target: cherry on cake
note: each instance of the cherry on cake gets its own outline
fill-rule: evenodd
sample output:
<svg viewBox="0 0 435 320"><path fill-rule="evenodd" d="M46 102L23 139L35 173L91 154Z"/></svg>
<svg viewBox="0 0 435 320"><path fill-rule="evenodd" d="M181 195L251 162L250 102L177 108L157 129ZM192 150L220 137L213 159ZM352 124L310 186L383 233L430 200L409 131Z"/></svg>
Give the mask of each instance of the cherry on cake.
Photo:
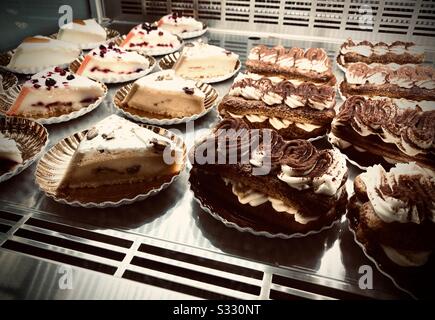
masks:
<svg viewBox="0 0 435 320"><path fill-rule="evenodd" d="M14 70L27 69L31 70L36 69L41 70L48 67L64 65L69 63L76 59L80 54L80 50L78 46L70 43L41 36L35 36L24 39L22 43L17 47L7 67Z"/></svg>
<svg viewBox="0 0 435 320"><path fill-rule="evenodd" d="M99 122L87 132L85 136L78 146L70 161L64 175L60 181L59 188L94 188L105 185L116 185L121 184L163 180L178 173L180 169L176 156L172 158L167 156L171 154L178 154L176 145L169 139L116 115L112 115Z"/></svg>
<svg viewBox="0 0 435 320"><path fill-rule="evenodd" d="M157 49L172 48L176 48L181 44L177 36L156 26L149 23L142 23L131 30L123 41L120 46L125 49L139 51L145 51Z"/></svg>
<svg viewBox="0 0 435 320"><path fill-rule="evenodd" d="M0 132L0 174L8 171L17 165L23 162L21 151L18 149L16 141L6 136Z"/></svg>
<svg viewBox="0 0 435 320"><path fill-rule="evenodd" d="M64 41L73 43L81 45L92 43L100 43L106 41L107 35L106 30L93 19L89 19L85 20L73 20L73 22L63 25L60 29L58 33L57 39Z"/></svg>
<svg viewBox="0 0 435 320"><path fill-rule="evenodd" d="M199 21L196 20L192 17L184 16L180 13L174 12L174 13L164 16L158 21L158 26L162 29L171 32L171 33L179 35L183 33L190 32L199 31L203 29L203 24Z"/></svg>
<svg viewBox="0 0 435 320"><path fill-rule="evenodd" d="M7 113L9 115L29 117L46 117L73 112L94 103L105 94L105 88L99 83L82 76L74 75L59 67L55 67L43 71L32 76L29 80L24 83L18 96Z"/></svg>
<svg viewBox="0 0 435 320"><path fill-rule="evenodd" d="M81 75L98 80L107 76L130 75L135 73L139 73L149 68L149 62L146 57L136 52L127 51L111 43L107 45L101 45L87 54L76 72L77 75Z"/></svg>
<svg viewBox="0 0 435 320"><path fill-rule="evenodd" d="M196 85L195 81L182 78L176 75L173 70L166 70L149 75L136 81L128 94L125 98L122 103L130 107L152 113L175 118L189 116L200 113L205 110L204 104L205 94Z"/></svg>
<svg viewBox="0 0 435 320"><path fill-rule="evenodd" d="M176 74L183 77L193 79L205 79L223 76L233 73L236 68L239 56L236 54L219 47L200 42L194 42L185 46L180 56L174 65L173 68Z"/></svg>

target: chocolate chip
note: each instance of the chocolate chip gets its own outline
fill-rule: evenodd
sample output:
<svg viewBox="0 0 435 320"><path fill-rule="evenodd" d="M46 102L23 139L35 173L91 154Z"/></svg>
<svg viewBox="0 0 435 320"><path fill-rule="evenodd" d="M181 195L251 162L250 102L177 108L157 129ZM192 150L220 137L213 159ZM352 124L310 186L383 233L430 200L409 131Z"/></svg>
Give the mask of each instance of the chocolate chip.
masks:
<svg viewBox="0 0 435 320"><path fill-rule="evenodd" d="M30 81L34 84L38 82L39 80L38 79L34 79Z"/></svg>
<svg viewBox="0 0 435 320"><path fill-rule="evenodd" d="M66 77L67 80L72 80L76 78L71 74Z"/></svg>
<svg viewBox="0 0 435 320"><path fill-rule="evenodd" d="M161 31L159 31L158 34L159 36L163 36L163 32Z"/></svg>
<svg viewBox="0 0 435 320"><path fill-rule="evenodd" d="M45 81L45 85L49 87L52 86L53 86L57 83L56 82L55 80L51 78L47 78Z"/></svg>
<svg viewBox="0 0 435 320"><path fill-rule="evenodd" d="M101 50L105 50L103 51L107 50L105 46L104 45L100 45L99 48Z"/></svg>
<svg viewBox="0 0 435 320"><path fill-rule="evenodd" d="M115 136L113 132L113 131L107 134L102 134L102 137L106 140L110 140L115 138Z"/></svg>
<svg viewBox="0 0 435 320"><path fill-rule="evenodd" d="M42 86L38 84L34 84L33 87L36 89L40 88Z"/></svg>
<svg viewBox="0 0 435 320"><path fill-rule="evenodd" d="M93 128L88 131L86 136L87 140L91 140L97 136L98 136L98 132L96 128Z"/></svg>
<svg viewBox="0 0 435 320"><path fill-rule="evenodd" d="M63 71L65 70L59 67L55 67L54 71L58 73Z"/></svg>
<svg viewBox="0 0 435 320"><path fill-rule="evenodd" d="M183 87L183 91L187 94L189 95L193 95L194 93L194 88Z"/></svg>

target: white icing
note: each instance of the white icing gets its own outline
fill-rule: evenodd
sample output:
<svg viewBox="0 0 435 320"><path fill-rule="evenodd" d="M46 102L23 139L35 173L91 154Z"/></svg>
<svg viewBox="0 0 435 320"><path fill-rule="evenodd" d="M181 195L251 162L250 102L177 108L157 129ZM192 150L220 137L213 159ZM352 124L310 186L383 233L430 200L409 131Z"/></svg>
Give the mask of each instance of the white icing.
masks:
<svg viewBox="0 0 435 320"><path fill-rule="evenodd" d="M415 84L417 86L426 89L431 90L435 89L435 81L430 79L428 79L424 80L416 81Z"/></svg>
<svg viewBox="0 0 435 320"><path fill-rule="evenodd" d="M386 184L390 186L398 182L401 175L421 175L430 181L435 185L435 173L429 169L422 168L412 161L411 163L399 163L388 172L387 173L381 165L377 165L367 168L366 172L361 174L360 177L366 186L367 196L369 199L377 216L383 221L387 223L395 222L408 223L408 217L411 217L410 221L417 224L421 223L417 208L415 205L411 206L403 201L383 194L379 188L381 184ZM432 216L430 217L433 222L435 222L435 208L433 208L431 212Z"/></svg>
<svg viewBox="0 0 435 320"><path fill-rule="evenodd" d="M282 96L273 92L267 92L262 96L262 99L266 104L271 105L280 104L284 101L283 100Z"/></svg>
<svg viewBox="0 0 435 320"><path fill-rule="evenodd" d="M300 96L296 95L290 95L286 97L284 101L286 105L290 107L291 108L296 108L304 106L305 104L304 98Z"/></svg>
<svg viewBox="0 0 435 320"><path fill-rule="evenodd" d="M93 19L88 19L86 20L82 20L82 23L77 23L73 22L63 25L60 29L58 35L58 39L65 41L79 44L96 43L100 43L105 41L107 37L106 30Z"/></svg>
<svg viewBox="0 0 435 320"><path fill-rule="evenodd" d="M353 145L351 143L336 136L331 132L330 132L328 136L328 141L329 139L330 143L340 148L340 149L344 149L348 148Z"/></svg>
<svg viewBox="0 0 435 320"><path fill-rule="evenodd" d="M300 69L303 70L312 70L312 65L311 60L310 60L306 58L300 58L295 61L295 67Z"/></svg>
<svg viewBox="0 0 435 320"><path fill-rule="evenodd" d="M243 204L248 204L254 207L258 206L267 202L269 202L274 210L278 212L285 212L294 216L295 221L302 224L306 224L311 221L317 220L319 217L305 217L300 214L297 209L284 203L283 201L269 196L263 193L254 190L241 184L226 178L223 179L226 185L231 184L233 194L237 196L239 202Z"/></svg>
<svg viewBox="0 0 435 320"><path fill-rule="evenodd" d="M372 53L372 48L370 46L366 45L358 45L353 47L353 52L354 52L365 57L370 57Z"/></svg>
<svg viewBox="0 0 435 320"><path fill-rule="evenodd" d="M170 15L163 16L159 21L159 27L170 32L174 34L180 34L184 32L189 32L198 31L203 29L203 24L199 21L195 20L193 17L183 16L180 17L178 15L175 20L171 13Z"/></svg>
<svg viewBox="0 0 435 320"><path fill-rule="evenodd" d="M287 165L281 165L281 173L278 174L278 178L289 185L289 186L298 190L302 190L313 187L315 193L328 195L329 196L335 195L340 187L347 170L345 157L337 150L329 150L332 157L332 162L330 167L327 172L318 177L312 178L304 175L300 176L296 176L293 168L292 168ZM310 171L306 173L309 174Z"/></svg>
<svg viewBox="0 0 435 320"><path fill-rule="evenodd" d="M390 52L398 55L404 54L406 51L406 49L404 45L395 45L390 47Z"/></svg>
<svg viewBox="0 0 435 320"><path fill-rule="evenodd" d="M379 85L384 84L385 82L386 73L382 72L376 72L366 78L367 81L372 84Z"/></svg>
<svg viewBox="0 0 435 320"><path fill-rule="evenodd" d="M295 61L293 57L287 57L286 56L278 58L276 63L280 66L285 68L289 68L294 66L295 65Z"/></svg>
<svg viewBox="0 0 435 320"><path fill-rule="evenodd" d="M162 45L168 47L177 47L180 43L176 35L173 34L160 28L152 30L147 31L142 28L142 23L133 28L129 33L126 38L120 46L126 49L132 49L140 51L146 49L158 48Z"/></svg>
<svg viewBox="0 0 435 320"><path fill-rule="evenodd" d="M377 45L373 47L373 53L377 55L383 55L388 53L389 51L388 47L385 45Z"/></svg>

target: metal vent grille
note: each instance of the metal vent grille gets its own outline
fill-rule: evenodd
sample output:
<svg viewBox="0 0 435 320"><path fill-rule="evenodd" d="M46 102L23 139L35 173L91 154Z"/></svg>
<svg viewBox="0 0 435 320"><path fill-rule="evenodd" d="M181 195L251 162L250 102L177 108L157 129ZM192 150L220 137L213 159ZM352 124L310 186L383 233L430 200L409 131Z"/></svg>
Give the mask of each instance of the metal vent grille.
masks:
<svg viewBox="0 0 435 320"><path fill-rule="evenodd" d="M199 18L207 22L209 26L222 29L271 32L296 35L328 37L339 39L351 37L358 39L393 41L399 39L410 39L421 44L427 44L427 41L435 36L435 0L407 0L403 1L395 0L388 1L378 0L317 0L313 1L303 0L238 0L212 1L200 0L178 1L121 0L121 16L115 17L129 21L133 19L139 20L148 19L155 19L172 11L182 11L189 16L196 13ZM115 0L104 0L109 3L104 7L108 8L115 4Z"/></svg>
<svg viewBox="0 0 435 320"><path fill-rule="evenodd" d="M51 215L36 212L22 216L4 211L0 211L0 248L35 257L102 273L121 279L131 280L176 293L207 299L329 299L350 298L364 298L356 285L352 288L347 284L334 280L325 280L319 276L294 269L281 269L268 265L187 246L113 230L93 230Z"/></svg>

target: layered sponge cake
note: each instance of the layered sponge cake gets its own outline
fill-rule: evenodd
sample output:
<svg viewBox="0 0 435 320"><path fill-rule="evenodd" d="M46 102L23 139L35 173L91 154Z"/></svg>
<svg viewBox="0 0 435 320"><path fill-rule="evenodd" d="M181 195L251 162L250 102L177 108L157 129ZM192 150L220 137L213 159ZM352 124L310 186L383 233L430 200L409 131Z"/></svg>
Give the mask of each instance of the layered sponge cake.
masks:
<svg viewBox="0 0 435 320"><path fill-rule="evenodd" d="M115 115L111 115L99 122L95 126L88 130L85 136L75 151L59 184L59 188L94 188L104 185L113 185L127 183L133 183L141 181L153 181L169 177L178 173L181 167L177 158L181 154L175 145L171 140L148 129Z"/></svg>
<svg viewBox="0 0 435 320"><path fill-rule="evenodd" d="M291 234L298 233L306 234L310 231L319 230L337 220L344 213L347 200L345 185L347 178L346 160L337 150L318 150L307 140L295 140L285 141L276 131L251 129L242 119L228 118L219 123L210 136L197 143L190 155L193 165L190 175L191 188L201 203L225 219L242 227L250 227L257 231Z"/></svg>
<svg viewBox="0 0 435 320"><path fill-rule="evenodd" d="M150 113L173 118L189 116L203 112L205 108L204 104L205 96L204 92L197 87L195 81L182 78L176 75L173 70L166 70L149 75L138 80L134 83L131 89L122 102L126 106Z"/></svg>
<svg viewBox="0 0 435 320"><path fill-rule="evenodd" d="M355 194L351 199L349 205L348 216L351 228L355 231L357 240L362 243L378 260L387 257L383 267L393 266L410 269L422 266L426 264L435 247L435 172L429 169L424 169L415 163L399 164L387 171L379 164L369 168L363 173L356 177L354 184Z"/></svg>
<svg viewBox="0 0 435 320"><path fill-rule="evenodd" d="M6 114L11 115L29 117L48 117L72 112L88 106L94 103L105 95L105 88L102 84L89 79L85 77L73 74L59 67L55 67L43 71L32 76L29 80L24 83L18 96Z"/></svg>

